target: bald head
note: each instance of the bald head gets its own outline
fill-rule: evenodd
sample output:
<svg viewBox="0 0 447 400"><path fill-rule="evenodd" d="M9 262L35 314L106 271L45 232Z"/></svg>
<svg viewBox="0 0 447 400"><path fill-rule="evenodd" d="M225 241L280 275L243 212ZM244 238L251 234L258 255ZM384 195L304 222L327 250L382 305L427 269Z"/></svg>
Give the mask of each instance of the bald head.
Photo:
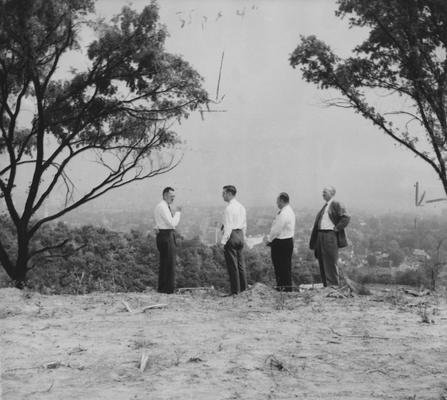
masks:
<svg viewBox="0 0 447 400"><path fill-rule="evenodd" d="M326 202L333 198L336 192L336 189L332 186L326 186L323 190L323 197Z"/></svg>

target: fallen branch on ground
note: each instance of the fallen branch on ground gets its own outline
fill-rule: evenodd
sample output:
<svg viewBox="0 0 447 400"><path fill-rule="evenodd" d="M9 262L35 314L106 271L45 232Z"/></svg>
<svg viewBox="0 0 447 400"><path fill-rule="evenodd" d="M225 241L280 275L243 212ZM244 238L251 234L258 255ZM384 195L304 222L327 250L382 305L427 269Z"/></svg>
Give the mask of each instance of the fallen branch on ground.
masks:
<svg viewBox="0 0 447 400"><path fill-rule="evenodd" d="M162 308L167 306L167 304L153 304L155 305L150 305L146 306L136 312L144 312L149 309L157 309Z"/></svg>
<svg viewBox="0 0 447 400"><path fill-rule="evenodd" d="M130 306L126 301L122 300L122 302L126 308L129 313L133 313L133 311Z"/></svg>
<svg viewBox="0 0 447 400"><path fill-rule="evenodd" d="M121 301L129 313L133 314L138 313L142 313L150 309L155 309L162 308L167 306L167 304L157 304L145 306L140 309L133 310L128 303L124 300Z"/></svg>
<svg viewBox="0 0 447 400"><path fill-rule="evenodd" d="M409 294L415 297L419 297L423 296L430 295L430 291L428 290L419 291L419 292L414 290L408 289L402 288L404 289L401 289L404 293Z"/></svg>
<svg viewBox="0 0 447 400"><path fill-rule="evenodd" d="M141 372L145 372L144 371L146 368L147 364L149 360L149 354L145 351L143 351L141 355L140 365L139 368Z"/></svg>
<svg viewBox="0 0 447 400"><path fill-rule="evenodd" d="M326 297L333 298L348 298L348 296L341 292L341 290L336 289L332 289L334 290L330 292L326 295Z"/></svg>
<svg viewBox="0 0 447 400"><path fill-rule="evenodd" d="M51 384L47 390L44 392L50 392L54 385L54 378Z"/></svg>
<svg viewBox="0 0 447 400"><path fill-rule="evenodd" d="M332 328L329 328L331 332L337 336L342 337L358 338L369 339L375 339L388 340L391 338L387 337L377 336L372 336L368 334L362 335L350 335L342 334L336 331Z"/></svg>
<svg viewBox="0 0 447 400"><path fill-rule="evenodd" d="M36 365L38 366L26 367L21 367L4 370L1 372L4 374L13 372L18 371L25 370L29 370L42 368L42 365Z"/></svg>
<svg viewBox="0 0 447 400"><path fill-rule="evenodd" d="M385 375L386 375L388 374L384 371L380 369L373 369L365 371L366 374L377 372L381 373Z"/></svg>
<svg viewBox="0 0 447 400"><path fill-rule="evenodd" d="M36 391L35 391L28 393L26 397L28 397L35 394L44 393L49 393L53 387L55 382L54 379L53 379L50 385L47 389Z"/></svg>
<svg viewBox="0 0 447 400"><path fill-rule="evenodd" d="M175 289L177 293L181 293L189 291L205 290L206 291L213 291L215 290L214 286L211 286L207 287L188 287Z"/></svg>
<svg viewBox="0 0 447 400"><path fill-rule="evenodd" d="M65 366L62 362L58 361L52 361L54 362L50 362L46 364L45 363L45 368L50 369L55 369L60 367Z"/></svg>
<svg viewBox="0 0 447 400"><path fill-rule="evenodd" d="M75 348L74 348L68 352L68 355L72 355L77 353L81 353L87 351L87 349L80 346L79 346Z"/></svg>

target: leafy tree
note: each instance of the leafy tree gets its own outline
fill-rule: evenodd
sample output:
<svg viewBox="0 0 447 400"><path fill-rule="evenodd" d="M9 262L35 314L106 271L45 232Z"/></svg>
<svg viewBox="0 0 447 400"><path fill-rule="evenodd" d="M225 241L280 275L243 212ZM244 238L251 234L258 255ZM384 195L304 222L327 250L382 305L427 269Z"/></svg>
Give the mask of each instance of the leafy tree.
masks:
<svg viewBox="0 0 447 400"><path fill-rule="evenodd" d="M432 251L436 248L438 244L438 240L437 239L433 233L427 233L422 237L421 244L422 249L423 249L430 252L431 251Z"/></svg>
<svg viewBox="0 0 447 400"><path fill-rule="evenodd" d="M251 284L258 282L267 283L272 285L276 285L274 277L273 267L270 258L270 254L269 249L262 246L256 246L252 249L247 249L244 253L248 283Z"/></svg>
<svg viewBox="0 0 447 400"><path fill-rule="evenodd" d="M393 239L388 242L386 249L389 252L396 251L400 249L400 246L397 240Z"/></svg>
<svg viewBox="0 0 447 400"><path fill-rule="evenodd" d="M387 242L382 233L381 233L377 235L369 238L369 246L368 246L371 251L382 251L387 248Z"/></svg>
<svg viewBox="0 0 447 400"><path fill-rule="evenodd" d="M403 262L405 258L405 254L403 250L399 248L397 248L390 251L389 256L391 262L393 266L398 266Z"/></svg>
<svg viewBox="0 0 447 400"><path fill-rule="evenodd" d="M21 287L34 258L65 245L67 241L31 249L31 243L41 226L114 189L167 172L177 165L178 161L163 150L172 148L179 140L172 128L174 122L187 117L189 113L208 103L201 76L181 57L168 53L163 46L168 32L158 21L158 6L153 1L139 13L126 6L110 23L100 22L94 23L89 19L94 11L94 0L1 0L0 5L0 154L2 162L0 169L0 196L14 227L17 249L7 248L0 238L0 261L9 276ZM82 58L79 36L80 29L93 29L97 36L87 47L88 67L82 71L73 71L64 79L56 79L55 74L67 52L78 52ZM83 193L73 192L74 186L67 169L86 158L94 156L100 165L91 176L92 185ZM65 203L59 210L43 217L38 213L56 190L65 190ZM25 194L24 202L18 200L16 185L20 174L28 174L30 182ZM26 124L23 103L34 111L33 119Z"/></svg>
<svg viewBox="0 0 447 400"><path fill-rule="evenodd" d="M337 17L349 17L350 28L357 27L369 30L369 35L365 41L354 48L352 56L344 59L336 55L327 44L313 36L302 37L300 43L289 58L293 67L300 67L304 79L324 89L335 89L343 97L328 102L332 105L351 108L380 128L380 130L430 165L435 170L447 194L447 113L446 109L447 87L447 2L443 0L338 0ZM378 94L391 96L395 108L380 110L374 98Z"/></svg>
<svg viewBox="0 0 447 400"><path fill-rule="evenodd" d="M93 226L84 226L80 228L71 228L64 223L45 225L35 237L51 246L65 238L69 238L71 244L61 249L50 251L38 261L38 268L31 266L29 272L29 286L45 293L70 293L74 294L85 293L98 290L119 291L140 291L150 287L156 287L158 262L155 262L156 254L155 237L146 237L141 233L132 232L128 235ZM83 243L75 253L69 247Z"/></svg>
<svg viewBox="0 0 447 400"><path fill-rule="evenodd" d="M370 267L373 267L377 265L377 257L373 254L368 254L366 258L367 262Z"/></svg>

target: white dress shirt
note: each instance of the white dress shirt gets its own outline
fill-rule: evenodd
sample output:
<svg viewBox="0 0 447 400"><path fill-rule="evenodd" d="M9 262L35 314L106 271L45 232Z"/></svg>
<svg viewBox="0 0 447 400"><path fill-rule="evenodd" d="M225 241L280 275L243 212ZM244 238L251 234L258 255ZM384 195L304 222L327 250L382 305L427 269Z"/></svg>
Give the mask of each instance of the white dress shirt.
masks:
<svg viewBox="0 0 447 400"><path fill-rule="evenodd" d="M271 242L275 239L286 239L294 237L295 229L295 215L290 205L286 205L279 211L274 220L268 237L268 241Z"/></svg>
<svg viewBox="0 0 447 400"><path fill-rule="evenodd" d="M165 200L163 200L155 207L154 214L156 229L160 230L161 229L175 229L179 222L181 213L177 211L173 216L168 204Z"/></svg>
<svg viewBox="0 0 447 400"><path fill-rule="evenodd" d="M245 239L246 233L246 229L247 225L246 220L246 211L243 205L234 198L233 197L228 204L224 212L223 219L223 235L221 243L225 245L229 239L231 235L232 230L237 229L242 229Z"/></svg>
<svg viewBox="0 0 447 400"><path fill-rule="evenodd" d="M332 199L330 199L327 203L327 204L321 219L320 228L318 229L325 230L334 230L334 224L331 220L328 213L330 206L332 202Z"/></svg>

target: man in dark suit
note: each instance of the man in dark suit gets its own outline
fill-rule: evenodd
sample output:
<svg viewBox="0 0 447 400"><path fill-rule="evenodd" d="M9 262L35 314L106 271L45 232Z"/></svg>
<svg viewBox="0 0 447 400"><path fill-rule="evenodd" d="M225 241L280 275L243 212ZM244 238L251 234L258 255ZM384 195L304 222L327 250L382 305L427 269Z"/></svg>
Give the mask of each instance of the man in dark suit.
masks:
<svg viewBox="0 0 447 400"><path fill-rule="evenodd" d="M339 280L337 265L338 259L338 249L347 246L347 241L345 229L349 222L350 218L345 209L338 201L334 200L334 196L336 192L335 188L330 186L323 189L323 198L326 203L317 215L314 224L310 240L310 249L314 250L315 255L319 263L321 277L324 286L338 286Z"/></svg>

